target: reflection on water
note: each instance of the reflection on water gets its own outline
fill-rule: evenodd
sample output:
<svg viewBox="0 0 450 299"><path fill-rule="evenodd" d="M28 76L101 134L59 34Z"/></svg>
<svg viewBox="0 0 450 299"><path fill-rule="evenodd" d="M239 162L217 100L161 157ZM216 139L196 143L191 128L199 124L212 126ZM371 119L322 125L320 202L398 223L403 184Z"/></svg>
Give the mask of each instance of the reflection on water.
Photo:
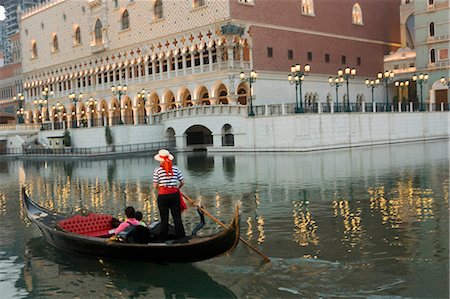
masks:
<svg viewBox="0 0 450 299"><path fill-rule="evenodd" d="M108 213L122 217L125 206L132 205L143 212L146 223L159 219L156 196L151 186L152 173L157 164L151 156L109 160L57 161L6 161L8 173L0 173L0 220L6 229L0 230L0 251L11 257L19 255L15 263L26 263L19 285L32 284L27 289L38 298L66 292L71 296L101 297L111 293L113 297L172 297L286 297L349 297L386 296L448 298L449 168L449 142L437 142L307 153L188 153L176 155L175 162L184 173L186 184L184 191L224 222L232 220L234 202L241 201L241 236L273 259L272 263L260 267L260 258L244 246L239 246L229 255L190 265L144 265L136 273L131 263L91 260L58 252L44 243L38 230L28 225L18 200L20 168L27 177L21 178L32 198L45 207L67 213L94 211ZM195 209L188 209L183 218L187 231L192 230L199 220ZM201 233L208 234L221 229L215 222L208 220ZM208 291L202 295L189 272L198 275ZM49 284L48 277L57 279ZM40 270L43 265L48 271Z"/></svg>
<svg viewBox="0 0 450 299"><path fill-rule="evenodd" d="M105 287L109 298L118 298L154 297L179 298L236 298L233 292L216 282L204 271L192 264L166 265L148 264L137 262L129 262L125 263L75 255L69 257L50 246L41 238L34 238L27 242L25 261L26 267L25 272L31 285L27 285L28 290L32 296L37 295L44 297L58 295L83 298L105 297ZM58 290L48 289L45 280L54 279L54 283L64 287ZM195 276L195 283L186 278ZM182 279L176 279L175 273Z"/></svg>

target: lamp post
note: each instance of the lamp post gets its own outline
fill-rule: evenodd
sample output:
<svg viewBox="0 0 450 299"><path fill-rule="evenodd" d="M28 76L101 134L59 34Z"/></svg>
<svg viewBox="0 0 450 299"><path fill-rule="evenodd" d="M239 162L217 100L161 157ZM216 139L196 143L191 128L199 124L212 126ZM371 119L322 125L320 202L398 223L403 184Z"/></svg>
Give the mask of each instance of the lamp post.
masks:
<svg viewBox="0 0 450 299"><path fill-rule="evenodd" d="M147 98L149 100L151 96L150 92L149 91L146 96L145 93L146 93L145 89L142 89L137 95L138 99L142 99L144 105L143 109L144 113L144 119L143 119L145 124L147 124L148 123L146 110L145 105L146 107L146 102Z"/></svg>
<svg viewBox="0 0 450 299"><path fill-rule="evenodd" d="M53 91L49 91L49 89L48 87L44 87L43 91L41 93L42 96L45 104L46 106L46 113L45 120L48 121L49 121L49 110L48 108L49 100L52 96L53 98L54 93Z"/></svg>
<svg viewBox="0 0 450 299"><path fill-rule="evenodd" d="M378 78L374 80L372 79L366 79L365 82L366 87L371 89L371 93L372 105L374 104L374 89L378 87L380 83L380 81Z"/></svg>
<svg viewBox="0 0 450 299"><path fill-rule="evenodd" d="M122 95L125 95L127 92L127 86L125 85L122 86L120 83L117 87L113 86L111 87L111 91L113 95L118 95L119 105L120 103Z"/></svg>
<svg viewBox="0 0 450 299"><path fill-rule="evenodd" d="M250 73L250 74L249 78L246 78L246 76L244 72L242 71L240 74L240 78L242 82L248 82L249 84L250 91L249 102L250 106L249 107L248 116L254 116L255 114L253 110L253 93L252 84L256 81L257 77L257 72L253 70Z"/></svg>
<svg viewBox="0 0 450 299"><path fill-rule="evenodd" d="M377 78L381 81L381 80L384 82L386 91L386 111L388 112L390 111L389 100L388 91L388 87L389 81L393 80L394 76L394 75L393 71L384 71L386 72L382 73L381 72L377 74Z"/></svg>
<svg viewBox="0 0 450 299"><path fill-rule="evenodd" d="M401 103L403 99L403 89L408 87L409 85L409 81L407 80L405 81L397 81L395 82L395 86L399 88L399 102Z"/></svg>
<svg viewBox="0 0 450 299"><path fill-rule="evenodd" d="M328 81L329 81L330 86L335 86L336 92L336 107L335 112L339 112L339 107L338 98L339 100L338 94L338 90L341 85L342 87L343 81L344 83L344 78L342 77L338 77L332 78L334 77L329 77Z"/></svg>
<svg viewBox="0 0 450 299"><path fill-rule="evenodd" d="M39 99L40 100L35 99L33 102L36 107L39 107L39 111L40 113L39 118L41 125L41 130L43 130L44 129L43 122L45 119L42 118L42 108L44 105L48 105L47 100Z"/></svg>
<svg viewBox="0 0 450 299"><path fill-rule="evenodd" d="M423 83L427 83L428 78L429 78L428 74L424 74L420 73L417 77L417 75L413 75L412 79L415 83L416 81L416 87L418 83L420 87L420 104L419 111L423 111L425 110L423 106Z"/></svg>
<svg viewBox="0 0 450 299"><path fill-rule="evenodd" d="M18 103L17 116L17 120L19 124L24 122L24 120L23 116L25 112L23 105L25 98L23 94L19 92L16 96L12 97L15 102L17 99Z"/></svg>
<svg viewBox="0 0 450 299"><path fill-rule="evenodd" d="M443 76L440 80L440 83L445 86L447 86L447 88L450 88L450 77L446 80L445 76L444 78Z"/></svg>
<svg viewBox="0 0 450 299"><path fill-rule="evenodd" d="M81 92L78 96L73 92L69 94L69 98L71 102L75 105L75 111L76 112L72 111L72 118L75 116L75 118L77 118L76 114L77 110L77 103L82 101L83 99L83 95ZM77 120L78 119L75 119L75 123L73 119L72 119L72 127L78 127ZM73 126L74 124L77 126Z"/></svg>
<svg viewBox="0 0 450 299"><path fill-rule="evenodd" d="M62 121L62 116L66 116L66 113L63 113L64 109L64 106L59 103L61 102L57 102L56 105L52 106L52 109L55 111L57 111L58 117L58 124L55 124L55 129L63 129L67 128L65 127L66 125L64 121Z"/></svg>
<svg viewBox="0 0 450 299"><path fill-rule="evenodd" d="M290 70L291 72L288 76L288 80L291 85L295 83L296 93L296 102L295 113L302 113L304 112L302 96L302 83L305 78L309 74L310 70L310 66L307 64L303 67L303 71L300 64L296 64L296 65L291 66ZM296 92L299 91L298 93Z"/></svg>
<svg viewBox="0 0 450 299"><path fill-rule="evenodd" d="M343 78L346 82L347 96L347 100L348 104L347 107L346 112L350 112L350 105L349 86L349 79L353 79L355 77L356 73L356 69L354 68L352 68L346 67L345 70L339 69L338 72L338 76ZM345 101L344 103L344 108L345 106Z"/></svg>

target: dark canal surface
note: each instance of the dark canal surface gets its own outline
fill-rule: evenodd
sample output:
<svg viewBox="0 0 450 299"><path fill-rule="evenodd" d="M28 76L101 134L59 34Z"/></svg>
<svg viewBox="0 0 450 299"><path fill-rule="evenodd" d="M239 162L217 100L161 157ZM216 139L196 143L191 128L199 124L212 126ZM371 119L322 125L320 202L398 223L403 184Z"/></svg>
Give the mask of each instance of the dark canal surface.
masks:
<svg viewBox="0 0 450 299"><path fill-rule="evenodd" d="M165 265L100 259L62 253L47 244L36 227L27 220L20 202L20 185L24 184L32 197L45 207L62 212L73 213L82 209L121 215L125 205L132 205L143 211L147 223L158 218L155 194L151 187L151 176L156 163L151 156L104 160L0 160L0 298L263 298L449 298L449 141L430 142L307 153L226 153L176 154L176 163L184 173L186 181L185 194L200 200L206 208L224 222L230 222L235 202L242 202L241 229L242 237L273 259L271 263L263 264L260 257L241 243L231 254L192 264L173 264ZM183 217L188 232L197 224L196 211L190 208ZM220 229L213 221L209 220L202 232L206 234Z"/></svg>

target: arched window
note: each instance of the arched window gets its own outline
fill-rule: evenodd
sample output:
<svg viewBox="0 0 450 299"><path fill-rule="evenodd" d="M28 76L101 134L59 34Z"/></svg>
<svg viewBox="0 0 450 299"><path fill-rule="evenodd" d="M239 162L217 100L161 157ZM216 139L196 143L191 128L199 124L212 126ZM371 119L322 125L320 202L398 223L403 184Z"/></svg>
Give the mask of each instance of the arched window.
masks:
<svg viewBox="0 0 450 299"><path fill-rule="evenodd" d="M75 30L74 37L74 44L76 45L80 45L81 43L81 35L80 28L77 26Z"/></svg>
<svg viewBox="0 0 450 299"><path fill-rule="evenodd" d="M127 29L128 29L130 24L129 23L129 14L127 10L125 10L122 15L122 30Z"/></svg>
<svg viewBox="0 0 450 299"><path fill-rule="evenodd" d="M33 58L37 58L38 53L37 50L37 44L34 40L32 43L32 49L31 53L32 51L31 56Z"/></svg>
<svg viewBox="0 0 450 299"><path fill-rule="evenodd" d="M314 5L313 0L302 0L301 8L302 10L302 14L304 15L308 15L313 16L314 14Z"/></svg>
<svg viewBox="0 0 450 299"><path fill-rule="evenodd" d="M54 34L52 42L52 52L54 52L58 51L59 48L58 43L58 38L56 34Z"/></svg>
<svg viewBox="0 0 450 299"><path fill-rule="evenodd" d="M435 49L431 49L430 52L430 63L435 63L436 61L436 53Z"/></svg>
<svg viewBox="0 0 450 299"><path fill-rule="evenodd" d="M113 4L114 8L118 8L118 0L113 0Z"/></svg>
<svg viewBox="0 0 450 299"><path fill-rule="evenodd" d="M94 31L95 37L95 43L98 44L102 43L103 42L102 33L102 24L100 20L101 19L97 19L96 23L95 24L95 33Z"/></svg>
<svg viewBox="0 0 450 299"><path fill-rule="evenodd" d="M428 5L433 5L434 4L434 0L428 0Z"/></svg>
<svg viewBox="0 0 450 299"><path fill-rule="evenodd" d="M361 8L359 4L357 3L356 2L353 6L352 11L352 20L353 24L359 25L363 25L363 16Z"/></svg>
<svg viewBox="0 0 450 299"><path fill-rule="evenodd" d="M432 37L435 35L435 27L434 22L431 22L429 25L429 36Z"/></svg>
<svg viewBox="0 0 450 299"><path fill-rule="evenodd" d="M156 0L154 6L154 20L162 19L163 17L163 7L162 0Z"/></svg>

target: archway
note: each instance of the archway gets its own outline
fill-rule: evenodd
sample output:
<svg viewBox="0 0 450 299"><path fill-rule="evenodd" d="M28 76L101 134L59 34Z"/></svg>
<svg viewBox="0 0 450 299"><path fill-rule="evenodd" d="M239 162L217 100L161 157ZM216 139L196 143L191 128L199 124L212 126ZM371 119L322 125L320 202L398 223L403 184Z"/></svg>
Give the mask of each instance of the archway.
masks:
<svg viewBox="0 0 450 299"><path fill-rule="evenodd" d="M99 107L99 116L98 120L99 126L104 126L108 125L108 110L107 105L105 100L101 100Z"/></svg>
<svg viewBox="0 0 450 299"><path fill-rule="evenodd" d="M153 93L150 98L151 114L153 114L161 112L161 108L159 96L155 93Z"/></svg>
<svg viewBox="0 0 450 299"><path fill-rule="evenodd" d="M172 91L171 92L170 90L166 92L163 97L164 101L166 104L167 109L170 110L177 108L175 101L175 97Z"/></svg>
<svg viewBox="0 0 450 299"><path fill-rule="evenodd" d="M169 147L175 147L176 145L175 130L171 127L166 130L165 138L169 143Z"/></svg>
<svg viewBox="0 0 450 299"><path fill-rule="evenodd" d="M185 133L187 138L186 142L187 146L193 146L195 147L201 145L213 145L213 139L212 132L207 128L201 125L195 125L188 128Z"/></svg>
<svg viewBox="0 0 450 299"><path fill-rule="evenodd" d="M111 123L112 125L116 125L121 123L120 110L119 105L116 99L112 103L111 110L112 108L112 116Z"/></svg>
<svg viewBox="0 0 450 299"><path fill-rule="evenodd" d="M238 86L237 92L238 96L238 98L237 103L243 105L247 105L247 88L246 84L242 83Z"/></svg>
<svg viewBox="0 0 450 299"><path fill-rule="evenodd" d="M222 134L222 146L234 146L234 133L232 128L231 125L227 124L225 124L222 128L221 132Z"/></svg>
<svg viewBox="0 0 450 299"><path fill-rule="evenodd" d="M207 91L206 87L202 86L199 90L197 94L198 94L198 104L201 105L210 105L209 94L208 89Z"/></svg>
<svg viewBox="0 0 450 299"><path fill-rule="evenodd" d="M190 91L187 88L183 88L180 92L180 100L182 107L187 107L192 106L192 99Z"/></svg>
<svg viewBox="0 0 450 299"><path fill-rule="evenodd" d="M123 115L122 120L123 124L131 125L134 123L133 119L133 115L131 99L128 97L125 99L124 100L122 105L123 111Z"/></svg>
<svg viewBox="0 0 450 299"><path fill-rule="evenodd" d="M145 106L145 102L143 97L138 97L136 101L137 105L136 104L137 110L136 108L137 114L137 118L138 124L145 124L146 122L146 115Z"/></svg>

